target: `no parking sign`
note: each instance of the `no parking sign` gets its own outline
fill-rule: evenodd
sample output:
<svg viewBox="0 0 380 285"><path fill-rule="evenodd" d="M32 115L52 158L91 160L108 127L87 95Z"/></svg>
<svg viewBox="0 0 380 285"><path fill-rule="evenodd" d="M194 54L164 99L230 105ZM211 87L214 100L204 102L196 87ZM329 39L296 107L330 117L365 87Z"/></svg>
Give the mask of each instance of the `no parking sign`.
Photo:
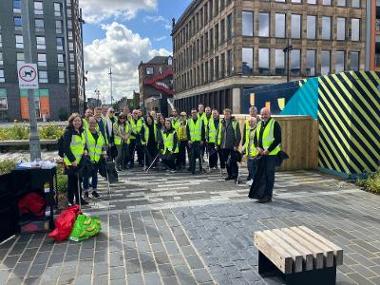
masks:
<svg viewBox="0 0 380 285"><path fill-rule="evenodd" d="M19 88L22 89L39 89L38 76L38 71L37 66L36 64L22 63L23 64L18 64L18 70Z"/></svg>

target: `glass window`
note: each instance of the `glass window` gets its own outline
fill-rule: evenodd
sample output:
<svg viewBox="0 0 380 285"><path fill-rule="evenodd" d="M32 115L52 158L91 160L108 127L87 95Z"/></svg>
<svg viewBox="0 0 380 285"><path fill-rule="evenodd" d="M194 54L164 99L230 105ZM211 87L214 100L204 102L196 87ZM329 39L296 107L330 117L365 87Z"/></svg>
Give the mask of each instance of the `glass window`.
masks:
<svg viewBox="0 0 380 285"><path fill-rule="evenodd" d="M331 0L322 0L322 5L330 5L331 7Z"/></svg>
<svg viewBox="0 0 380 285"><path fill-rule="evenodd" d="M253 12L243 11L242 14L242 30L243 36L253 36Z"/></svg>
<svg viewBox="0 0 380 285"><path fill-rule="evenodd" d="M345 69L345 52L343 51L337 51L335 52L336 60L335 69L335 73L343 72Z"/></svg>
<svg viewBox="0 0 380 285"><path fill-rule="evenodd" d="M14 24L16 28L18 28L22 27L22 18L19 16L15 16L17 17L13 17L14 20Z"/></svg>
<svg viewBox="0 0 380 285"><path fill-rule="evenodd" d="M307 76L315 76L316 74L316 51L314 50L307 50L306 61L306 72Z"/></svg>
<svg viewBox="0 0 380 285"><path fill-rule="evenodd" d="M215 73L216 79L219 79L220 78L219 67L220 62L219 61L219 56L215 57Z"/></svg>
<svg viewBox="0 0 380 285"><path fill-rule="evenodd" d="M56 23L56 33L59 34L63 33L63 22L59 20L57 20Z"/></svg>
<svg viewBox="0 0 380 285"><path fill-rule="evenodd" d="M42 83L48 83L48 75L47 71L40 71L38 72L39 74L39 82Z"/></svg>
<svg viewBox="0 0 380 285"><path fill-rule="evenodd" d="M8 110L8 104L7 93L6 89L0 89L0 110ZM1 78L0 76L0 82L1 80L2 76ZM1 77L1 73L0 75Z"/></svg>
<svg viewBox="0 0 380 285"><path fill-rule="evenodd" d="M37 15L42 15L43 13L43 4L44 3L40 2L35 1L34 4L34 14Z"/></svg>
<svg viewBox="0 0 380 285"><path fill-rule="evenodd" d="M307 0L308 5L309 4L316 5L317 4L317 0Z"/></svg>
<svg viewBox="0 0 380 285"><path fill-rule="evenodd" d="M285 38L286 20L286 15L284 14L276 13L275 16L275 37L281 38Z"/></svg>
<svg viewBox="0 0 380 285"><path fill-rule="evenodd" d="M360 0L352 0L352 7L355 8L360 8Z"/></svg>
<svg viewBox="0 0 380 285"><path fill-rule="evenodd" d="M284 75L285 73L285 58L284 53L282 49L276 49L275 52L275 74L278 75Z"/></svg>
<svg viewBox="0 0 380 285"><path fill-rule="evenodd" d="M316 37L316 16L308 15L307 18L307 38L310 39L315 39Z"/></svg>
<svg viewBox="0 0 380 285"><path fill-rule="evenodd" d="M0 82L3 83L5 82L4 69L0 69Z"/></svg>
<svg viewBox="0 0 380 285"><path fill-rule="evenodd" d="M54 12L55 16L59 17L62 16L62 8L60 3L54 3Z"/></svg>
<svg viewBox="0 0 380 285"><path fill-rule="evenodd" d="M222 19L220 28L221 30L221 41L222 43L225 42L225 20L223 20ZM201 52L203 55L203 40L201 40L201 45L202 49L201 47L202 52Z"/></svg>
<svg viewBox="0 0 380 285"><path fill-rule="evenodd" d="M21 64L25 63L25 57L24 53L16 53L17 64Z"/></svg>
<svg viewBox="0 0 380 285"><path fill-rule="evenodd" d="M331 69L330 66L331 66L330 51L322 50L321 53L321 75L327 75L329 74Z"/></svg>
<svg viewBox="0 0 380 285"><path fill-rule="evenodd" d="M337 18L337 40L342 41L344 41L346 38L346 19L344 18Z"/></svg>
<svg viewBox="0 0 380 285"><path fill-rule="evenodd" d="M59 71L58 72L59 78L59 82L60 84L64 84L65 82L65 72L61 70Z"/></svg>
<svg viewBox="0 0 380 285"><path fill-rule="evenodd" d="M359 41L360 39L360 19L351 19L351 40L354 41Z"/></svg>
<svg viewBox="0 0 380 285"><path fill-rule="evenodd" d="M67 17L72 17L72 11L69 7L67 10Z"/></svg>
<svg viewBox="0 0 380 285"><path fill-rule="evenodd" d="M359 71L359 52L357 51L353 51L351 52L350 53L350 58L351 66L351 70L355 71Z"/></svg>
<svg viewBox="0 0 380 285"><path fill-rule="evenodd" d="M346 0L337 0L336 4L337 2L337 6L342 6L342 7L346 6Z"/></svg>
<svg viewBox="0 0 380 285"><path fill-rule="evenodd" d="M67 23L67 28L71 30L72 28L72 24L73 26L72 21L73 20L68 20Z"/></svg>
<svg viewBox="0 0 380 285"><path fill-rule="evenodd" d="M3 55L1 51L0 52L0 65L1 65L5 64L3 62Z"/></svg>
<svg viewBox="0 0 380 285"><path fill-rule="evenodd" d="M37 55L38 59L38 66L45 67L47 66L47 58L46 54L42 53L38 53Z"/></svg>
<svg viewBox="0 0 380 285"><path fill-rule="evenodd" d="M13 0L13 12L16 13L21 13L21 1L19 0Z"/></svg>
<svg viewBox="0 0 380 285"><path fill-rule="evenodd" d="M269 37L269 13L260 13L259 16L259 36L262 37Z"/></svg>
<svg viewBox="0 0 380 285"><path fill-rule="evenodd" d="M293 14L291 16L291 37L297 39L301 37L301 15Z"/></svg>
<svg viewBox="0 0 380 285"><path fill-rule="evenodd" d="M39 36L36 37L37 49L46 49L46 44L45 37Z"/></svg>
<svg viewBox="0 0 380 285"><path fill-rule="evenodd" d="M299 0L291 0L292 3L301 3L303 1Z"/></svg>
<svg viewBox="0 0 380 285"><path fill-rule="evenodd" d="M322 17L322 39L325 40L330 40L331 38L331 17Z"/></svg>
<svg viewBox="0 0 380 285"><path fill-rule="evenodd" d="M17 35L15 36L16 42L16 48L24 48L24 40L22 35Z"/></svg>
<svg viewBox="0 0 380 285"><path fill-rule="evenodd" d="M154 68L152 67L147 67L146 70L146 75L153 75L154 73Z"/></svg>
<svg viewBox="0 0 380 285"><path fill-rule="evenodd" d="M231 14L227 16L227 40L230 40L232 37L232 14Z"/></svg>
<svg viewBox="0 0 380 285"><path fill-rule="evenodd" d="M213 29L210 29L209 34L210 38L209 41L210 45L210 49L213 49L214 47L214 36Z"/></svg>
<svg viewBox="0 0 380 285"><path fill-rule="evenodd" d="M35 19L35 28L36 32L44 32L44 20L42 19Z"/></svg>
<svg viewBox="0 0 380 285"><path fill-rule="evenodd" d="M217 24L214 29L215 33L215 46L216 48L219 44L219 25Z"/></svg>
<svg viewBox="0 0 380 285"><path fill-rule="evenodd" d="M227 55L227 75L231 75L232 74L233 58L232 54L232 50L228 50Z"/></svg>
<svg viewBox="0 0 380 285"><path fill-rule="evenodd" d="M301 53L299 49L292 49L290 53L290 70L292 75L299 75L300 73L300 57Z"/></svg>
<svg viewBox="0 0 380 285"><path fill-rule="evenodd" d="M56 41L57 43L57 50L59 51L63 51L64 49L64 39L60 37L57 37Z"/></svg>
<svg viewBox="0 0 380 285"><path fill-rule="evenodd" d="M243 48L242 51L242 72L244 75L248 75L253 73L253 48Z"/></svg>
<svg viewBox="0 0 380 285"><path fill-rule="evenodd" d="M221 73L221 77L224 78L225 76L226 67L225 69L226 58L226 54L224 53L222 54L221 55L220 61L221 67L220 69Z"/></svg>
<svg viewBox="0 0 380 285"><path fill-rule="evenodd" d="M0 33L0 47L2 47L2 35Z"/></svg>
<svg viewBox="0 0 380 285"><path fill-rule="evenodd" d="M269 74L269 49L267 48L259 48L259 59L258 66L260 75L261 74Z"/></svg>
<svg viewBox="0 0 380 285"><path fill-rule="evenodd" d="M283 0L274 0L277 2L283 2L283 3L287 1Z"/></svg>

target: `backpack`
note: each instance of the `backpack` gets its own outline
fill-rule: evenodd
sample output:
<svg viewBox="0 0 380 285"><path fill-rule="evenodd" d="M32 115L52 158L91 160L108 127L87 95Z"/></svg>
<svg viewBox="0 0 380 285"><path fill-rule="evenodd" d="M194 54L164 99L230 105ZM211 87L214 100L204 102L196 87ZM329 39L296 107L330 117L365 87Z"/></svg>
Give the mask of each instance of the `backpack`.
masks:
<svg viewBox="0 0 380 285"><path fill-rule="evenodd" d="M64 136L62 135L58 140L58 153L59 157L64 158Z"/></svg>

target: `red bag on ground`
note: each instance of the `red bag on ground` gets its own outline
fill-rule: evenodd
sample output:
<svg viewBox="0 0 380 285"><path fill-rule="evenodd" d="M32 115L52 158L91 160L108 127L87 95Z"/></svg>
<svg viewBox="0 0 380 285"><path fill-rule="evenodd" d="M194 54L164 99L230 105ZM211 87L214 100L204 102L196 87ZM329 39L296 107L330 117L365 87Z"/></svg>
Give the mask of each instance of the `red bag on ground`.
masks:
<svg viewBox="0 0 380 285"><path fill-rule="evenodd" d="M67 239L70 235L75 222L77 217L80 213L80 209L79 205L75 205L70 207L69 207L65 210L56 218L55 223L56 228L51 232L48 236L56 241L63 241Z"/></svg>
<svg viewBox="0 0 380 285"><path fill-rule="evenodd" d="M26 214L31 213L37 217L41 217L45 215L46 201L40 194L33 192L27 194L20 199L18 203L20 214Z"/></svg>

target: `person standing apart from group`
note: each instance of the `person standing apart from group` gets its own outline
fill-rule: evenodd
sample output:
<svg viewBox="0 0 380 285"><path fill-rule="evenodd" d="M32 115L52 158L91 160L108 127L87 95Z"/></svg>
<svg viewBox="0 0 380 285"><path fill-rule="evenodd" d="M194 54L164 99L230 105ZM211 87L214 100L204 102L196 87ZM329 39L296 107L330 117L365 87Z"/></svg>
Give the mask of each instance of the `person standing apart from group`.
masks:
<svg viewBox="0 0 380 285"><path fill-rule="evenodd" d="M191 118L188 119L187 126L187 134L188 142L190 150L190 166L189 170L191 171L194 176L195 172L196 164L196 159L200 160L199 161L199 168L202 173L202 165L201 152L204 145L205 137L205 128L203 123L202 116L199 116L196 109L191 109Z"/></svg>

